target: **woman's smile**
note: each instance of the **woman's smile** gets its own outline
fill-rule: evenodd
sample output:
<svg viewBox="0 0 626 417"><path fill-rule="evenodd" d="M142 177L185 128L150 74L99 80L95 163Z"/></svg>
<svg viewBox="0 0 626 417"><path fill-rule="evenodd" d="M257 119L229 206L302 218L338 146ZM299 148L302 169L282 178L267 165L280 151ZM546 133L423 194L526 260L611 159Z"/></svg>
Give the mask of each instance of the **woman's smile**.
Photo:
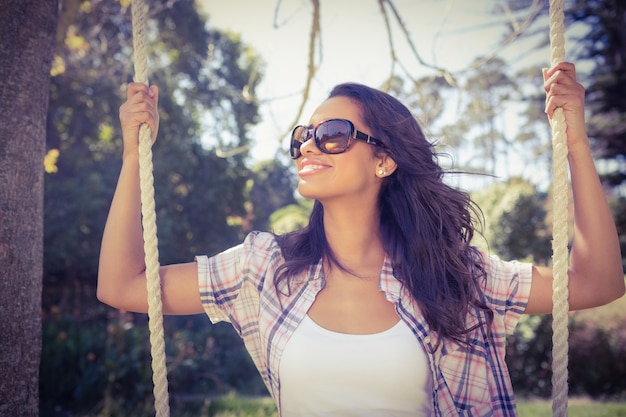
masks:
<svg viewBox="0 0 626 417"><path fill-rule="evenodd" d="M305 158L300 163L300 168L298 173L300 176L313 174L326 169L330 167L329 165L311 159Z"/></svg>

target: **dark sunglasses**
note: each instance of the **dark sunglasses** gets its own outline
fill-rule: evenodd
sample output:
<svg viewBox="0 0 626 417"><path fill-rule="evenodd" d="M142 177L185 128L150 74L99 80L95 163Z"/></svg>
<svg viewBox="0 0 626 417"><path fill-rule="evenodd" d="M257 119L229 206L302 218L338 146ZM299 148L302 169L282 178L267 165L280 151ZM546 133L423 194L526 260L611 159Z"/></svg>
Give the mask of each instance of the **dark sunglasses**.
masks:
<svg viewBox="0 0 626 417"><path fill-rule="evenodd" d="M322 122L315 127L298 125L294 129L291 136L290 151L291 158L295 159L299 158L302 154L300 150L302 144L312 137L317 148L322 152L328 154L338 154L347 151L355 139L384 148L386 147L381 141L355 129L354 124L348 120L342 119L331 119Z"/></svg>

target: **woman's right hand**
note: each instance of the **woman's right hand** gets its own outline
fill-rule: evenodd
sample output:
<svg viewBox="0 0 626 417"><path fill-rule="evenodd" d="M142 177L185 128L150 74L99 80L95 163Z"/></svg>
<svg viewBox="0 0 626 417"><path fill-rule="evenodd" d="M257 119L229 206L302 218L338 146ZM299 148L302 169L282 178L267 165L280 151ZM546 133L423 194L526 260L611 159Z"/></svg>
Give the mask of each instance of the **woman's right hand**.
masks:
<svg viewBox="0 0 626 417"><path fill-rule="evenodd" d="M159 125L158 102L158 87L154 85L149 87L143 83L129 83L127 90L127 101L120 107L119 114L124 144L124 156L132 154L138 154L139 136L139 130L141 125L145 123L151 130L152 141L155 141Z"/></svg>
<svg viewBox="0 0 626 417"><path fill-rule="evenodd" d="M141 216L140 181L138 157L139 128L145 122L151 130L153 142L156 137L159 123L158 106L158 90L156 86L148 87L141 83L129 83L127 93L127 100L120 108L119 112L124 143L124 159L102 238L98 275L97 297L103 302L111 306L128 311L148 313L148 295L145 272L146 268L143 244ZM162 266L159 273L161 281L161 292L164 314L196 314L204 312L199 295L197 267L195 261L183 264Z"/></svg>

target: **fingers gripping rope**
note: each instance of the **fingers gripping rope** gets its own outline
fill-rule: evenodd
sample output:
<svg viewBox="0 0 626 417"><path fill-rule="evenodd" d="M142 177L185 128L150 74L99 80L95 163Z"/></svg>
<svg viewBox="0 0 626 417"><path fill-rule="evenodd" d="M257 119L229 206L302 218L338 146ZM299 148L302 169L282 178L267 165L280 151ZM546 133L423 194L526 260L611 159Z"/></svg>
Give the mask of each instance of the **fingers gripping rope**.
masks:
<svg viewBox="0 0 626 417"><path fill-rule="evenodd" d="M552 118L552 139L553 159L552 164L553 174L553 258L553 312L552 385L552 409L553 415L558 417L567 416L568 386L568 313L569 309L568 298L568 207L568 181L566 123L562 108L557 108ZM564 23L563 0L551 0L549 20L550 30L551 62L553 66L565 60L564 37Z"/></svg>
<svg viewBox="0 0 626 417"><path fill-rule="evenodd" d="M139 138L139 156L142 220L144 244L148 297L148 308L150 336L156 417L169 417L169 408L167 370L166 366L161 291L159 271L159 262L158 243L156 229L156 216L154 196L152 154L152 141L150 128L145 124L140 127ZM145 43L145 31L148 8L141 0L132 0L133 41L135 72L135 82L142 82L147 84L147 57Z"/></svg>

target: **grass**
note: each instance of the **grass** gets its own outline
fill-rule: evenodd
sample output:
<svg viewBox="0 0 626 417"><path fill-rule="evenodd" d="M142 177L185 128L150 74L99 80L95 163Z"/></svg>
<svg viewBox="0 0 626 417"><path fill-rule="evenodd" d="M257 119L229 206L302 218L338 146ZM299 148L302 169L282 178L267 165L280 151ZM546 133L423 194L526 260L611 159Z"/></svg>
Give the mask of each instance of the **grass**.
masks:
<svg viewBox="0 0 626 417"><path fill-rule="evenodd" d="M243 398L239 397L234 394L222 397L214 401L211 405L208 416L221 417L277 417L277 410L273 400L269 397L257 398ZM211 413L212 408L215 412Z"/></svg>
<svg viewBox="0 0 626 417"><path fill-rule="evenodd" d="M179 417L278 417L277 411L272 399L268 397L260 397L254 398L240 397L234 393L211 400L184 402L187 404L172 404L171 415ZM568 401L568 417L626 417L626 401L622 402L613 401L607 402L575 398ZM536 399L518 399L518 411L519 417L552 417L552 408L550 400ZM125 411L117 409L104 414L99 413L84 415L88 417L106 415L120 417L154 416L154 410L130 411Z"/></svg>
<svg viewBox="0 0 626 417"><path fill-rule="evenodd" d="M272 400L268 398L256 399L242 399L235 396L229 396L221 399L215 404L220 411L214 414L207 414L206 417L277 417L276 410ZM571 399L568 404L568 417L626 417L626 402L604 402L581 399ZM546 400L522 400L518 402L518 409L519 417L552 417L552 406L550 401Z"/></svg>
<svg viewBox="0 0 626 417"><path fill-rule="evenodd" d="M277 417L276 408L271 398L243 398L233 394L212 401L209 407L202 410L203 412L193 414L194 417ZM568 403L568 417L626 417L626 402L607 402L584 399L570 399ZM521 399L518 403L518 411L519 417L552 417L552 406L551 401L538 399L533 400ZM187 415L191 417L192 413Z"/></svg>
<svg viewBox="0 0 626 417"><path fill-rule="evenodd" d="M568 403L568 417L626 417L626 402L605 402L582 399L571 399ZM519 417L552 417L552 409L551 402L546 400L522 400L518 402L518 411Z"/></svg>
<svg viewBox="0 0 626 417"><path fill-rule="evenodd" d="M209 413L205 417L277 417L276 410L274 405L271 399L241 400L234 397L229 397L224 401L220 400L219 407L219 411L214 414ZM597 401L572 399L568 404L568 417L626 417L626 402L601 402ZM552 406L550 401L542 400L526 400L518 402L518 411L519 417L552 417Z"/></svg>

